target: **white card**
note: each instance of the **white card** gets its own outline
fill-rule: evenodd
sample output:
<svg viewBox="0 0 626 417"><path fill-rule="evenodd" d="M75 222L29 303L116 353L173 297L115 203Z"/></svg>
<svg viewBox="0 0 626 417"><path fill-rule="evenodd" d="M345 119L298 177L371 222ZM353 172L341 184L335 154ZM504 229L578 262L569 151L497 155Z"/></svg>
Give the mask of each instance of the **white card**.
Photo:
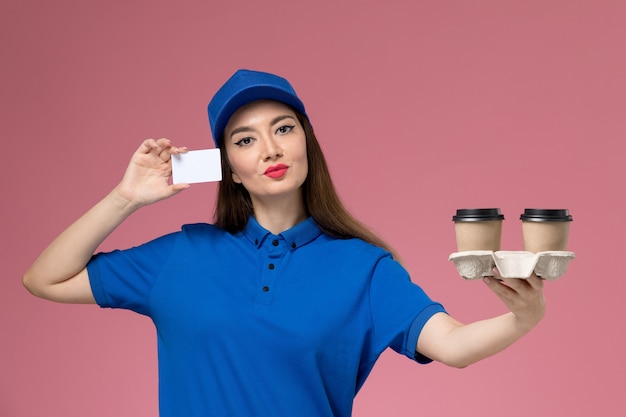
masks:
<svg viewBox="0 0 626 417"><path fill-rule="evenodd" d="M217 181L221 181L222 177L220 153L219 147L214 149L209 149L193 151L177 155L172 155L172 176L173 184L186 183L195 183Z"/></svg>

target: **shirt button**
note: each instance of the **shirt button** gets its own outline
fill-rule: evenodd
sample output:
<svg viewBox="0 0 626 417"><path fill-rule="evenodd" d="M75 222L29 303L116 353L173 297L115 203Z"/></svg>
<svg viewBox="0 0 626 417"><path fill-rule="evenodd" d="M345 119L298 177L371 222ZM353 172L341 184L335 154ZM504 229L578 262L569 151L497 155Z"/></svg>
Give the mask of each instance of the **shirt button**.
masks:
<svg viewBox="0 0 626 417"><path fill-rule="evenodd" d="M269 291L269 287L267 286L265 286L261 289L265 292L268 292Z"/></svg>
<svg viewBox="0 0 626 417"><path fill-rule="evenodd" d="M291 246L294 250L296 248L296 244L294 241L291 245Z"/></svg>
<svg viewBox="0 0 626 417"><path fill-rule="evenodd" d="M276 267L275 266L273 263L270 263L268 266L269 269L272 270Z"/></svg>
<svg viewBox="0 0 626 417"><path fill-rule="evenodd" d="M276 240L273 240L272 245L274 246L278 246L279 243L278 240L274 239Z"/></svg>

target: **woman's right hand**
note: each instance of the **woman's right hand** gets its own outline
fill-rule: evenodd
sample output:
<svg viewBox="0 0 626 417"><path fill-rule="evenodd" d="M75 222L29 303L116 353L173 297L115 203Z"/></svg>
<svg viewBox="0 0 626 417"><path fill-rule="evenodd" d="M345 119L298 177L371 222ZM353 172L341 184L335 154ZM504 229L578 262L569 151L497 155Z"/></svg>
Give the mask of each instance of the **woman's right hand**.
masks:
<svg viewBox="0 0 626 417"><path fill-rule="evenodd" d="M188 152L186 147L173 147L169 139L162 138L157 140L148 139L143 142L133 155L122 180L114 191L131 205L137 208L159 201L172 196L189 187L189 184L171 184L170 179L172 173L171 156Z"/></svg>
<svg viewBox="0 0 626 417"><path fill-rule="evenodd" d="M171 196L189 187L189 184L170 185L171 167L171 156L187 152L186 148L173 147L168 139L149 139L144 141L133 155L122 180L115 189L55 238L31 266L23 277L23 282L27 289L35 295L50 300L68 303L95 303L86 266L94 252L107 236L138 208Z"/></svg>

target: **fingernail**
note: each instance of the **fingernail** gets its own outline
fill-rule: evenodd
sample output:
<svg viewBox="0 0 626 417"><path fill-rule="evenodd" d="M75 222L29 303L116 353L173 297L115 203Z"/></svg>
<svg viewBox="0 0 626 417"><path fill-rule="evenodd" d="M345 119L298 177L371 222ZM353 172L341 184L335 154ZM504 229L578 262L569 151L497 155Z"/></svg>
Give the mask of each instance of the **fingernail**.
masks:
<svg viewBox="0 0 626 417"><path fill-rule="evenodd" d="M491 283L491 278L489 277L485 277L484 276L483 281L487 284Z"/></svg>

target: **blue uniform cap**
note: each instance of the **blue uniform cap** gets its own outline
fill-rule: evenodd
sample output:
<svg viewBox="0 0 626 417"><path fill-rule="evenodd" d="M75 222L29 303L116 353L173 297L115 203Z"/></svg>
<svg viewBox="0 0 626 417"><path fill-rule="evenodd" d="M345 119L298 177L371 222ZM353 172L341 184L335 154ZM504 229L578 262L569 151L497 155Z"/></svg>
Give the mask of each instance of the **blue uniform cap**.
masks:
<svg viewBox="0 0 626 417"><path fill-rule="evenodd" d="M306 115L304 105L289 82L281 77L270 73L240 69L219 89L208 105L208 113L213 139L217 148L225 128L231 116L242 106L257 100L265 99L278 101L287 104L302 114Z"/></svg>

